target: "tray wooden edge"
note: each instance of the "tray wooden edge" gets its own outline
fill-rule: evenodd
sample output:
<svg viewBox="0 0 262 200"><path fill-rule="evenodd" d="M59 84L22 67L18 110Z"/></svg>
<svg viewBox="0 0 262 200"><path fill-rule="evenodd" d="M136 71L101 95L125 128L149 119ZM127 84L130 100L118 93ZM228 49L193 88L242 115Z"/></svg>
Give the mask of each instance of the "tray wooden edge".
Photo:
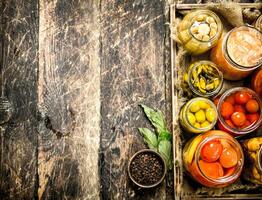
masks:
<svg viewBox="0 0 262 200"><path fill-rule="evenodd" d="M178 93L174 86L175 80L178 76L177 69L176 54L177 52L176 43L170 36L171 52L171 82L172 90L171 88L172 98L172 123L173 147L174 171L174 197L176 200L185 199L196 199L192 196L183 197L181 191L183 183L183 171L182 154L182 150L181 148L182 144L180 136L180 133L175 133L175 126L177 126L179 122L179 110L177 110L179 98ZM207 4L179 4L175 3L170 5L170 25L173 25L173 20L176 16L176 10L187 10L201 8ZM214 198L222 200L225 199L236 199L234 198L242 199L246 199L246 196L239 194L233 194L231 195L227 195L223 197L214 197L210 198L206 195L198 195L198 199L207 199L205 200L211 199L213 200ZM241 7L246 8L253 8L262 9L262 3L238 3ZM257 197L256 194L249 196L253 199L261 199L262 197ZM212 5L218 5L217 3Z"/></svg>

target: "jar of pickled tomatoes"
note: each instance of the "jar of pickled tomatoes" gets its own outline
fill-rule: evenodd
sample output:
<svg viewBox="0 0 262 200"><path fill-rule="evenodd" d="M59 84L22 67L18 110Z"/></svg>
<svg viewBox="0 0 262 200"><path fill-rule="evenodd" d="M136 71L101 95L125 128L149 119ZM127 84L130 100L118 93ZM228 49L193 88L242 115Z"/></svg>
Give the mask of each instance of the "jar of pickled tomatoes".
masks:
<svg viewBox="0 0 262 200"><path fill-rule="evenodd" d="M217 15L213 12L209 10L198 10L191 12L185 16L181 22L178 27L178 37L185 49L190 53L194 55L198 55L203 53L215 46L222 33L223 27L221 21Z"/></svg>
<svg viewBox="0 0 262 200"><path fill-rule="evenodd" d="M262 119L262 104L261 100L257 94L252 90L248 88L244 87L236 87L230 89L223 93L219 100L217 105L218 115L218 128L231 134L235 136L240 136L254 131L261 125Z"/></svg>
<svg viewBox="0 0 262 200"><path fill-rule="evenodd" d="M218 116L217 112L216 107L213 102L208 99L200 97L198 97L192 99L185 104L182 108L180 112L180 123L184 130L190 133L200 133L205 132L213 128L215 125L217 121Z"/></svg>
<svg viewBox="0 0 262 200"><path fill-rule="evenodd" d="M232 136L225 132L217 130L212 130L205 133L199 135L189 141L185 146L183 150L183 161L186 171L192 176L194 180L207 187L224 187L236 181L239 177L243 168L244 160L243 152L241 147L237 140L235 140Z"/></svg>
<svg viewBox="0 0 262 200"><path fill-rule="evenodd" d="M212 49L211 54L211 59L217 66L224 76L224 79L233 80L238 80L242 79L250 74L255 69L262 65L262 33L257 29L253 27L247 26L240 26L242 27L237 27L233 29L229 32L223 36L221 38L216 46Z"/></svg>
<svg viewBox="0 0 262 200"><path fill-rule="evenodd" d="M245 164L243 176L245 179L256 184L261 184L262 186L262 137L257 137L249 139L248 139L243 142L243 147L245 158Z"/></svg>

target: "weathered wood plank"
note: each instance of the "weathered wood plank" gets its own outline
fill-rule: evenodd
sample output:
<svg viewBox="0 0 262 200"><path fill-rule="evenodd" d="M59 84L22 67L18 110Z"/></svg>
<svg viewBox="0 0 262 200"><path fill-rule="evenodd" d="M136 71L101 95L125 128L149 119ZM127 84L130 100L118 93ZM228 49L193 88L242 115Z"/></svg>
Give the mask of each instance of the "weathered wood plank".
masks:
<svg viewBox="0 0 262 200"><path fill-rule="evenodd" d="M40 133L39 138L39 166L38 170L39 176L39 188L38 193L39 199L99 199L98 159L99 139L100 105L100 60L99 55L100 51L99 36L99 1L84 1L78 0L74 1L62 0L40 0L40 12L39 61L39 84L38 89L39 109L41 113L42 122L39 128Z"/></svg>
<svg viewBox="0 0 262 200"><path fill-rule="evenodd" d="M222 2L224 1L216 0L171 0L175 2L171 2L173 3L184 4L201 4L212 3L210 2L217 3ZM261 0L232 0L233 2L242 3L260 3Z"/></svg>
<svg viewBox="0 0 262 200"><path fill-rule="evenodd" d="M166 67L164 60L165 44L165 1L150 0L120 1L111 0L109 1L101 1L102 37L102 46L101 87L101 112L102 116L101 133L101 140L100 165L101 173L100 178L102 186L101 195L103 199L166 199L166 194L165 187L161 187L155 190L144 192L140 192L134 189L128 178L127 169L128 159L138 150L145 147L142 139L137 130L138 127L149 125L138 105L143 103L161 110L166 113L169 99L166 95L169 87L166 83L167 78ZM169 121L172 115L168 115Z"/></svg>
<svg viewBox="0 0 262 200"><path fill-rule="evenodd" d="M22 0L18 1L12 0L2 0L1 24L1 54L1 72L3 75L3 92L13 105L14 109L13 115L9 123L1 126L0 147L1 145L0 166L0 199L32 199L36 196L37 170L37 122L36 118L37 98L37 71L38 61L37 57L38 39L38 5L37 1L29 0Z"/></svg>

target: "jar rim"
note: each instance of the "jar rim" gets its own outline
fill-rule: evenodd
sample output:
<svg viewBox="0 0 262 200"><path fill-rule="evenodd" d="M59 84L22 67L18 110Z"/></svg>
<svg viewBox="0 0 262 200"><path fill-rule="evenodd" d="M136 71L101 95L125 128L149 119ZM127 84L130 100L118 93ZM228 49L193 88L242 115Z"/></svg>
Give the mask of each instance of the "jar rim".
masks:
<svg viewBox="0 0 262 200"><path fill-rule="evenodd" d="M194 93L199 96L204 97L209 97L214 96L219 93L219 92L222 88L223 84L223 75L221 71L217 68L216 64L210 61L206 60L199 60L201 61L196 61L190 64L189 67L191 64L195 64L194 65L190 70L189 68L188 75L188 81L187 81L189 86L193 93ZM216 70L219 76L220 82L219 86L213 91L209 93L204 94L197 91L194 86L193 86L191 81L192 73L196 67L197 67L201 64L207 64L209 65Z"/></svg>
<svg viewBox="0 0 262 200"><path fill-rule="evenodd" d="M212 123L211 122L209 126L201 128L202 127L198 128L194 126L189 122L188 115L185 115L185 118L186 122L190 127L190 129L195 129L201 132L204 132L210 130L214 127L216 123L218 118L218 114L215 104L210 100L206 98L202 97L197 97L195 98L194 98L187 102L187 107L185 111L185 113L187 113L189 108L191 104L198 100L202 100L206 102L208 102L208 104L212 107L215 112L216 116L215 114L215 119Z"/></svg>
<svg viewBox="0 0 262 200"><path fill-rule="evenodd" d="M225 132L223 133L227 134L230 138L230 140L228 137L220 135L213 135L209 137L206 138L200 142L195 153L195 161L197 165L197 167L202 176L214 183L218 183L221 184L226 183L232 181L240 176L244 163L244 154L242 149L241 146L236 139L235 139L229 134ZM206 176L201 169L201 168L199 165L199 163L200 153L204 145L208 142L215 139L224 139L231 144L232 144L236 145L240 153L240 158L237 164L236 163L237 168L233 174L229 176L223 176L216 179Z"/></svg>
<svg viewBox="0 0 262 200"><path fill-rule="evenodd" d="M227 130L237 135L237 136L241 136L251 132L257 129L262 121L262 101L261 101L259 96L252 90L246 87L233 87L235 88L231 88L224 92L220 98L217 105L217 110L220 111L222 104L223 103L225 98L236 92L244 90L251 94L258 102L260 109L259 118L252 126L252 124L248 127L241 130L241 129L234 128L228 125L225 121L221 114L221 112L218 112L218 119Z"/></svg>
<svg viewBox="0 0 262 200"><path fill-rule="evenodd" d="M196 13L201 12L203 12L209 16L213 17L217 24L218 29L217 30L216 34L211 38L209 39L211 40L206 41L200 40L193 35L190 29L193 23L193 19L197 16L195 15L194 17L194 15L190 17L190 26L188 27L188 31L191 37L198 41L199 42L206 43L210 43L210 47L211 45L211 43L218 39L220 36L222 32L223 28L222 22L221 21L217 14L210 10L206 9L202 9L200 10L195 10Z"/></svg>
<svg viewBox="0 0 262 200"><path fill-rule="evenodd" d="M262 15L260 15L256 20L254 25L255 27L256 28L261 31L262 31L262 24L261 26L262 22ZM259 27L257 26L260 25Z"/></svg>
<svg viewBox="0 0 262 200"><path fill-rule="evenodd" d="M224 56L227 61L234 67L240 70L245 71L250 71L255 69L261 66L262 66L262 61L253 66L243 66L237 63L233 60L229 54L228 49L228 44L229 36L234 32L240 29L246 28L251 29L255 31L256 31L262 35L262 32L256 28L252 26L248 25L244 25L242 26L236 27L231 30L227 33L226 34L223 40L222 45L222 52L224 52Z"/></svg>
<svg viewBox="0 0 262 200"><path fill-rule="evenodd" d="M258 158L258 160L257 158L258 162L258 166L261 173L262 173L262 146L260 146L260 148L258 152L258 156L257 154Z"/></svg>

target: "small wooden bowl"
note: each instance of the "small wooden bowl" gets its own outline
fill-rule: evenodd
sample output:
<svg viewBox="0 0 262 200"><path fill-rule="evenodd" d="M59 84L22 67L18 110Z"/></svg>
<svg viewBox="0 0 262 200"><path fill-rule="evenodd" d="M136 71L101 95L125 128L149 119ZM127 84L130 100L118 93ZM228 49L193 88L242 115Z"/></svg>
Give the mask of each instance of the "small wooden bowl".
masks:
<svg viewBox="0 0 262 200"><path fill-rule="evenodd" d="M133 155L129 161L128 166L128 174L133 183L138 186L142 188L151 188L155 187L161 183L165 177L167 169L166 170L166 165L164 160L160 154L153 150L148 149L144 149L137 152ZM163 174L161 178L155 183L151 185L143 185L139 183L132 177L130 169L132 161L133 161L136 156L140 155L141 154L154 154L158 158L161 163L163 167Z"/></svg>

